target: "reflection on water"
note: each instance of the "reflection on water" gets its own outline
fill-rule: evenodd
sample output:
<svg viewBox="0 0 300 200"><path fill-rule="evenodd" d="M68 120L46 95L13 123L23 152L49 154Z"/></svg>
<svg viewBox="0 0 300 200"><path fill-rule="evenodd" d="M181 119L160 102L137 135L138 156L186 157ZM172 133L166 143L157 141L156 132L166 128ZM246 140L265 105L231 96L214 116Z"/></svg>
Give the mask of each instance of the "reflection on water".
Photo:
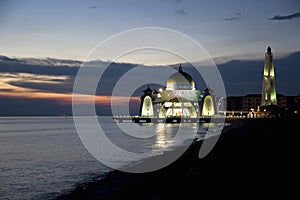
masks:
<svg viewBox="0 0 300 200"><path fill-rule="evenodd" d="M157 129L158 131L156 133L156 141L154 145L153 146L154 150L155 148L164 149L166 146L166 126L163 125L165 124L159 124L157 125Z"/></svg>
<svg viewBox="0 0 300 200"><path fill-rule="evenodd" d="M202 127L206 129L210 128L208 127L213 127L215 125L212 123L202 123Z"/></svg>
<svg viewBox="0 0 300 200"><path fill-rule="evenodd" d="M190 145L196 137L198 129L198 124L196 123L184 124L172 124L158 123L160 124L155 124L155 132L156 132L154 144L152 146L152 153L175 149L173 148L183 145Z"/></svg>
<svg viewBox="0 0 300 200"><path fill-rule="evenodd" d="M172 150L176 148L181 146L190 145L194 141L202 140L207 138L213 136L220 134L224 125L223 123L157 123L118 123L118 125L121 129L114 134L110 134L107 135L113 143L122 148L132 152L155 154L155 155L163 153L165 151ZM109 123L106 131L110 133L111 127Z"/></svg>

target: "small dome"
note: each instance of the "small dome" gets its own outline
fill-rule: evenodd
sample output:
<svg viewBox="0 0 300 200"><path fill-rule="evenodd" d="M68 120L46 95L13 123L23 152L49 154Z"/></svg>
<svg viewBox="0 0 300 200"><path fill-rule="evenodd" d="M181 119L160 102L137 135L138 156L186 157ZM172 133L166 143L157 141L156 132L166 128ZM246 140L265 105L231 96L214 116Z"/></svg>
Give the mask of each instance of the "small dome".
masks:
<svg viewBox="0 0 300 200"><path fill-rule="evenodd" d="M182 67L180 64L178 72L176 72L170 76L168 80L167 81L167 86L166 90L191 90L195 89L195 84L193 78L187 73L182 71Z"/></svg>

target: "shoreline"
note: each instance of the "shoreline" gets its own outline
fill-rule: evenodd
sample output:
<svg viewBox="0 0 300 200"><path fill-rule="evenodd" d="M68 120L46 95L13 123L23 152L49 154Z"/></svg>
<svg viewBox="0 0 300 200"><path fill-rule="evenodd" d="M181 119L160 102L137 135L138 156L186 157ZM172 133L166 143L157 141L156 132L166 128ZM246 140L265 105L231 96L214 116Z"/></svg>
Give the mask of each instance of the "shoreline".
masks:
<svg viewBox="0 0 300 200"><path fill-rule="evenodd" d="M219 140L213 150L205 157L201 159L198 158L198 153L202 143L201 140L192 144L180 158L166 167L156 171L144 173L130 173L114 170L108 173L104 178L97 181L91 182L84 186L78 187L71 193L62 195L55 200L107 199L198 199L197 193L204 189L205 193L214 196L217 191L222 191L227 190L227 194L235 196L235 190L243 191L257 195L258 190L263 194L272 192L264 186L276 188L283 187L280 183L286 184L286 173L292 173L294 168L298 170L296 163L296 147L291 144L297 141L293 139L300 130L300 119L267 119L241 120L236 119L228 121L231 125L224 128ZM277 131L288 127L289 141L282 144L281 133ZM173 151L154 157L160 159ZM280 193L286 191L281 188ZM287 172L287 166L291 166ZM278 158L278 153L282 156ZM289 151L294 148L295 151ZM279 172L285 172L284 175ZM277 171L275 174L273 170Z"/></svg>

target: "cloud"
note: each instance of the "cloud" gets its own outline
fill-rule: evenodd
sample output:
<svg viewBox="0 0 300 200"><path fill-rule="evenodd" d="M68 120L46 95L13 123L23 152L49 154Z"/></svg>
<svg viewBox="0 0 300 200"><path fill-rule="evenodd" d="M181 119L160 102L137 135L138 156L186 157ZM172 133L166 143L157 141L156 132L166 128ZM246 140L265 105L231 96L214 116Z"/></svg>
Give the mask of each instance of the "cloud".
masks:
<svg viewBox="0 0 300 200"><path fill-rule="evenodd" d="M177 9L176 14L182 15L183 16L188 14L182 9L179 10L178 11Z"/></svg>
<svg viewBox="0 0 300 200"><path fill-rule="evenodd" d="M241 17L234 17L230 18L224 18L224 21L232 21L241 19Z"/></svg>
<svg viewBox="0 0 300 200"><path fill-rule="evenodd" d="M7 89L20 92L27 91L37 91L63 93L71 93L73 89L73 86L76 75L80 67L87 67L92 70L96 70L109 64L109 66L101 78L101 83L105 84L97 89L97 95L111 95L114 86L122 75L137 65L133 64L123 63L109 63L98 60L88 62L83 66L81 66L82 62L74 60L66 60L49 58L45 59L25 58L11 58L4 56L0 56L0 89L3 90L8 90Z"/></svg>
<svg viewBox="0 0 300 200"><path fill-rule="evenodd" d="M36 74L26 73L0 73L0 90L3 89L10 89L11 92L26 92L30 91L31 92L44 91L48 91L61 93L72 92L73 79L72 77L63 75L64 76L56 76Z"/></svg>
<svg viewBox="0 0 300 200"><path fill-rule="evenodd" d="M297 12L299 13L295 13L290 15L276 15L273 17L268 19L271 20L290 20L295 18L299 18L300 16L300 12Z"/></svg>
<svg viewBox="0 0 300 200"><path fill-rule="evenodd" d="M80 61L72 60L60 59L50 58L48 57L44 59L28 58L24 58L20 60L19 61L19 62L23 62L25 64L37 65L46 66L65 66L74 67L79 66L83 63Z"/></svg>
<svg viewBox="0 0 300 200"><path fill-rule="evenodd" d="M5 92L11 92L13 90L9 89L4 89L0 88L0 93Z"/></svg>
<svg viewBox="0 0 300 200"><path fill-rule="evenodd" d="M68 76L58 76L42 75L38 74L22 73L0 73L1 81L2 82L23 82L42 83L46 83L53 84L57 83L58 84L63 82L64 81L68 80Z"/></svg>
<svg viewBox="0 0 300 200"><path fill-rule="evenodd" d="M238 13L233 17L225 18L222 20L227 21L232 21L239 20L243 18L242 13Z"/></svg>

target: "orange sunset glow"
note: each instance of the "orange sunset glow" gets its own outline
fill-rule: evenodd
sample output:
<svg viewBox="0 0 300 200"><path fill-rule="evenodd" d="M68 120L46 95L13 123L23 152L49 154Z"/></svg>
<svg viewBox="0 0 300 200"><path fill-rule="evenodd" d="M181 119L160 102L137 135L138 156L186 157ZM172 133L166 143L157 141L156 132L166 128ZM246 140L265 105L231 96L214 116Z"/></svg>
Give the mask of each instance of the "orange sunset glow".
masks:
<svg viewBox="0 0 300 200"><path fill-rule="evenodd" d="M60 93L35 89L28 88L14 85L14 83L25 82L29 83L52 84L62 84L69 79L68 76L59 76L39 75L35 75L28 73L14 73L16 74L8 73L0 73L0 97L12 98L21 99L38 99L51 100L56 102L62 105L71 105L72 103L79 104L90 104L94 103L97 105L110 105L112 100L118 104L122 105L130 100L130 101L139 102L139 97L117 96L94 95L90 95L67 93Z"/></svg>
<svg viewBox="0 0 300 200"><path fill-rule="evenodd" d="M33 99L41 99L52 100L57 102L63 105L71 105L72 103L77 104L90 104L95 102L96 105L110 105L112 100L116 102L121 105L125 103L130 99L132 101L138 102L139 101L139 97L135 97L115 96L103 96L83 95L79 94L81 95L75 94L76 98L72 101L72 98L75 96L71 93L66 94L58 93L45 92L27 91L24 91L20 92L0 92L0 97L20 98Z"/></svg>

